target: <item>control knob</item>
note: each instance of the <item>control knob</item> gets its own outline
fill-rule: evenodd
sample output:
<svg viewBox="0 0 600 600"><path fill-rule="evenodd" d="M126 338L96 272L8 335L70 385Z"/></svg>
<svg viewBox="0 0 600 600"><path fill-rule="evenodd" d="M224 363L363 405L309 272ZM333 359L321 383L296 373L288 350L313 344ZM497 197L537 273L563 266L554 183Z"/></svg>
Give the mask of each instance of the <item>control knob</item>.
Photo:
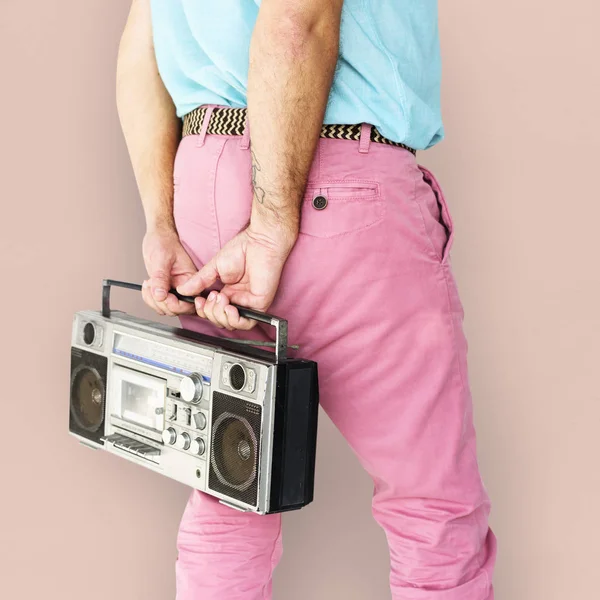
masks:
<svg viewBox="0 0 600 600"><path fill-rule="evenodd" d="M181 379L180 390L181 397L184 401L196 404L200 401L203 392L202 379L201 375L197 373L193 373Z"/></svg>
<svg viewBox="0 0 600 600"><path fill-rule="evenodd" d="M181 433L177 438L175 444L178 449L183 450L187 450L190 448L191 440L189 434L185 432Z"/></svg>
<svg viewBox="0 0 600 600"><path fill-rule="evenodd" d="M202 430L206 428L207 421L205 416L202 412L198 412L193 415L194 423L197 429Z"/></svg>
<svg viewBox="0 0 600 600"><path fill-rule="evenodd" d="M196 438L192 441L191 446L191 452L196 455L200 456L204 454L205 450L205 443L203 439L199 438Z"/></svg>
<svg viewBox="0 0 600 600"><path fill-rule="evenodd" d="M177 436L176 430L174 428L170 427L162 431L162 439L165 444L173 445L175 443Z"/></svg>

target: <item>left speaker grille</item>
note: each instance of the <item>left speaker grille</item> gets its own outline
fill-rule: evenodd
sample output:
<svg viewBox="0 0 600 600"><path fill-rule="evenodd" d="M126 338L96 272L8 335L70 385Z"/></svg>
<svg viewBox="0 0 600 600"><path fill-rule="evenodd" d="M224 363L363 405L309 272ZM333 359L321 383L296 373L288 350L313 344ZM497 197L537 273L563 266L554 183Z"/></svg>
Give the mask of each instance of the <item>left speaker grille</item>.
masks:
<svg viewBox="0 0 600 600"><path fill-rule="evenodd" d="M106 400L107 371L108 363L107 357L90 352L73 346L71 352L71 370L69 430L78 435L100 444L104 431Z"/></svg>
<svg viewBox="0 0 600 600"><path fill-rule="evenodd" d="M104 417L105 387L101 377L97 370L89 366L83 366L74 374L72 383L71 398L73 415L81 428L91 431L97 431L101 425Z"/></svg>

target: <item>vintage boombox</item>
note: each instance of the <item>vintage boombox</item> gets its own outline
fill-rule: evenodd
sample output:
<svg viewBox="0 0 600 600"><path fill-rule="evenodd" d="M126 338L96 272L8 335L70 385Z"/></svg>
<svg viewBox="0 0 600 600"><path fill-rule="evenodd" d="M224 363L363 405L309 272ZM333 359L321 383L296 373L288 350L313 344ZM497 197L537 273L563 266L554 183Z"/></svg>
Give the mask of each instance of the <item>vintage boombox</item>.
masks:
<svg viewBox="0 0 600 600"><path fill-rule="evenodd" d="M75 314L72 328L69 432L86 445L105 450L216 497L222 502L236 509L264 514L299 509L313 500L318 408L317 363L308 360L287 357L287 322L274 316L238 307L241 315L272 325L275 329L274 351L244 341L206 335L134 317L123 312L110 310L110 288L116 286L139 290L142 286L124 282L104 280L102 311L81 311ZM193 303L193 298L176 295Z"/></svg>

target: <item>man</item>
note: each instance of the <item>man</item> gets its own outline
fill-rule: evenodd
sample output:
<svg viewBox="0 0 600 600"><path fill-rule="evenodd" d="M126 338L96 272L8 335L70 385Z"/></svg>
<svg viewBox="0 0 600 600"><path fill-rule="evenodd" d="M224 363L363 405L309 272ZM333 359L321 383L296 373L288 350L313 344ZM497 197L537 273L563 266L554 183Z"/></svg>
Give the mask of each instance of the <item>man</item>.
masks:
<svg viewBox="0 0 600 600"><path fill-rule="evenodd" d="M162 315L179 316L184 327L239 337L257 324L240 317L233 303L287 317L290 339L301 346L303 355L319 363L321 404L356 453L374 481L373 516L386 533L391 559L390 586L394 600L491 600L496 541L488 525L489 502L478 471L460 303L449 260L453 226L441 189L431 173L417 164L414 151L429 148L442 138L439 102L440 67L436 0L219 0L134 0L121 44L118 67L118 107L148 225L142 249L149 277L143 288L144 301ZM280 515L259 516L230 510L208 495L193 491L183 516L178 537L177 600L254 600L271 598L271 577L282 551ZM193 307L167 292L174 287L187 296L213 289L207 300L199 297ZM259 324L250 336L267 336Z"/></svg>

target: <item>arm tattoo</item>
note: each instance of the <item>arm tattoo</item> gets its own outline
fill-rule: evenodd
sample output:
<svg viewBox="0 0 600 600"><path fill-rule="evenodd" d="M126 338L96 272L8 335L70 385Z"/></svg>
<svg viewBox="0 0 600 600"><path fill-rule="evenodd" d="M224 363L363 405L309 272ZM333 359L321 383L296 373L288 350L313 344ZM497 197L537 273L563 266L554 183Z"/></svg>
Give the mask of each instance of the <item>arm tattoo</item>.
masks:
<svg viewBox="0 0 600 600"><path fill-rule="evenodd" d="M260 204L263 204L266 193L264 189L260 187L258 187L256 182L257 176L257 172L261 170L260 164L259 163L254 152L251 149L252 165L252 182L254 197Z"/></svg>

